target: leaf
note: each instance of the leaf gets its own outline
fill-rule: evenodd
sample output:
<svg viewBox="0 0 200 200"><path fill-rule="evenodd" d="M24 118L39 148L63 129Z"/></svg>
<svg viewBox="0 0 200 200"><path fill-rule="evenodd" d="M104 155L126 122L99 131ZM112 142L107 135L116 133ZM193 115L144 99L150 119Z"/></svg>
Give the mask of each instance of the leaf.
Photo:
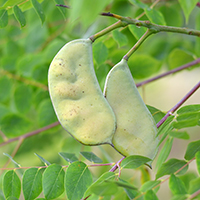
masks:
<svg viewBox="0 0 200 200"><path fill-rule="evenodd" d="M20 23L21 27L24 27L26 25L26 21L23 13L20 8L16 5L13 7L13 12L18 22Z"/></svg>
<svg viewBox="0 0 200 200"><path fill-rule="evenodd" d="M38 111L38 122L42 127L45 126L46 126L56 121L57 121L57 117L56 116L51 102L50 99L46 99L42 101L39 106ZM47 114L48 112L48 116Z"/></svg>
<svg viewBox="0 0 200 200"><path fill-rule="evenodd" d="M189 188L188 192L189 194L193 194L198 191L200 190L200 177L196 177L198 178L191 180L189 184Z"/></svg>
<svg viewBox="0 0 200 200"><path fill-rule="evenodd" d="M137 168L144 164L145 164L150 161L152 160L150 159L149 158L137 155L132 155L130 156L129 156L122 160L121 165L122 168L126 168L133 169Z"/></svg>
<svg viewBox="0 0 200 200"><path fill-rule="evenodd" d="M196 160L197 170L200 176L200 151L198 151L195 155Z"/></svg>
<svg viewBox="0 0 200 200"><path fill-rule="evenodd" d="M25 133L29 130L31 123L26 119L16 114L9 114L5 116L4 116L0 122L1 130L7 135L5 136L11 137L15 137L21 135Z"/></svg>
<svg viewBox="0 0 200 200"><path fill-rule="evenodd" d="M8 22L8 13L6 9L2 9L1 11L0 9L0 28L3 28L7 26Z"/></svg>
<svg viewBox="0 0 200 200"><path fill-rule="evenodd" d="M149 190L145 193L144 198L146 200L158 200L158 198L154 192L153 190Z"/></svg>
<svg viewBox="0 0 200 200"><path fill-rule="evenodd" d="M188 196L189 195L184 194L180 194L182 195L177 195L173 196L170 200L186 200Z"/></svg>
<svg viewBox="0 0 200 200"><path fill-rule="evenodd" d="M169 55L168 58L169 69L173 69L181 66L194 60L193 56L189 53L188 52L178 48L176 48L172 50Z"/></svg>
<svg viewBox="0 0 200 200"><path fill-rule="evenodd" d="M186 23L188 23L189 17L192 11L196 5L198 1L199 0L189 0L191 1L185 0L178 0L180 5L182 8L186 19Z"/></svg>
<svg viewBox="0 0 200 200"><path fill-rule="evenodd" d="M57 6L57 7L63 16L64 20L66 18L67 10L65 7ZM59 5L65 5L64 0L53 0Z"/></svg>
<svg viewBox="0 0 200 200"><path fill-rule="evenodd" d="M169 160L163 164L162 165L158 170L156 175L156 179L157 179L165 175L169 175L174 173L182 167L187 164L187 162L183 160L180 160L173 158ZM188 167L188 165L184 167L178 174L183 174L187 171Z"/></svg>
<svg viewBox="0 0 200 200"><path fill-rule="evenodd" d="M196 141L195 141L188 144L184 158L187 160L190 160L195 157L195 155L199 150L200 152L200 140Z"/></svg>
<svg viewBox="0 0 200 200"><path fill-rule="evenodd" d="M8 155L10 154L4 153L2 154L4 155L11 159L11 160L17 167L21 167L21 165L15 161L12 157L13 156Z"/></svg>
<svg viewBox="0 0 200 200"><path fill-rule="evenodd" d="M148 8L149 8L149 6L143 3L139 0L130 0L130 2L139 7L143 9Z"/></svg>
<svg viewBox="0 0 200 200"><path fill-rule="evenodd" d="M149 110L154 118L154 119L157 124L165 115L165 113L164 113L158 109L152 106L148 105L146 105Z"/></svg>
<svg viewBox="0 0 200 200"><path fill-rule="evenodd" d="M104 43L102 42L96 42L98 43L94 43L93 48L93 55L95 60L98 65L98 66L104 63L106 60L108 56L108 50Z"/></svg>
<svg viewBox="0 0 200 200"><path fill-rule="evenodd" d="M42 23L43 24L45 20L45 17L42 6L41 5L37 0L31 0L32 5L34 8L40 19Z"/></svg>
<svg viewBox="0 0 200 200"><path fill-rule="evenodd" d="M10 111L5 105L1 104L0 105L0 120L6 115L10 113Z"/></svg>
<svg viewBox="0 0 200 200"><path fill-rule="evenodd" d="M1 77L0 78L0 102L4 102L5 101L10 97L12 86L13 85L11 79L9 79L5 76ZM5 86L6 84L6 88Z"/></svg>
<svg viewBox="0 0 200 200"><path fill-rule="evenodd" d="M118 30L115 30L112 32L113 38L118 44L118 48L119 47L125 46L128 42L128 38L125 36L127 35L125 35Z"/></svg>
<svg viewBox="0 0 200 200"><path fill-rule="evenodd" d="M163 163L164 162L165 162L169 155L173 144L173 138L171 137L169 137L166 141L159 153L156 164L156 167L158 170Z"/></svg>
<svg viewBox="0 0 200 200"><path fill-rule="evenodd" d="M78 161L78 159L74 153L58 152L60 153L58 154L68 162L71 163L77 161Z"/></svg>
<svg viewBox="0 0 200 200"><path fill-rule="evenodd" d="M40 170L41 169L35 168L32 168L28 169L24 172L22 180L22 188L25 200L34 200L42 191L42 174Z"/></svg>
<svg viewBox="0 0 200 200"><path fill-rule="evenodd" d="M169 187L173 195L183 194L187 194L186 188L182 180L174 175L173 173L170 177L169 182Z"/></svg>
<svg viewBox="0 0 200 200"><path fill-rule="evenodd" d="M160 68L161 66L161 62L152 57L153 56L142 54L143 55L138 54L140 55L133 56L129 58L129 64L130 70L132 74L133 77L137 79L141 79L146 78L152 75L157 72Z"/></svg>
<svg viewBox="0 0 200 200"><path fill-rule="evenodd" d="M16 107L20 113L25 113L29 111L31 107L32 101L32 91L30 87L26 85L18 85L15 89L14 95L14 99Z"/></svg>
<svg viewBox="0 0 200 200"><path fill-rule="evenodd" d="M117 186L122 187L127 189L136 190L138 189L130 184L131 183L120 181L122 180L114 181L107 180L104 182L109 183L115 183Z"/></svg>
<svg viewBox="0 0 200 200"><path fill-rule="evenodd" d="M44 162L45 166L48 166L52 164L41 156L36 153L34 153L42 162L43 164Z"/></svg>
<svg viewBox="0 0 200 200"><path fill-rule="evenodd" d="M200 104L194 104L192 105L188 105L180 108L177 112L178 115L186 113L191 113L200 111Z"/></svg>
<svg viewBox="0 0 200 200"><path fill-rule="evenodd" d="M8 198L10 196L18 198L20 197L21 189L21 182L19 178L14 170L10 170L6 172L3 178L3 191L6 198Z"/></svg>
<svg viewBox="0 0 200 200"><path fill-rule="evenodd" d="M166 25L165 19L164 18L161 12L157 10L153 9L145 9L145 12L147 16L151 23L157 24L160 25Z"/></svg>
<svg viewBox="0 0 200 200"><path fill-rule="evenodd" d="M158 186L156 185L160 184L161 181L160 180L157 180L153 181L148 181L143 184L140 189L141 192L145 192L149 190L153 189L153 187Z"/></svg>
<svg viewBox="0 0 200 200"><path fill-rule="evenodd" d="M83 196L88 187L92 184L92 177L91 173L88 168L86 164L82 162L78 161L76 161L69 165L69 166L66 171L65 176L65 189L68 199L73 200L81 199Z"/></svg>
<svg viewBox="0 0 200 200"><path fill-rule="evenodd" d="M138 40L143 36L147 29L146 28L141 26L129 25L128 27L130 31L137 40Z"/></svg>
<svg viewBox="0 0 200 200"><path fill-rule="evenodd" d="M189 134L185 131L179 132L181 131L170 131L169 134L170 136L175 138L187 140L190 138Z"/></svg>
<svg viewBox="0 0 200 200"><path fill-rule="evenodd" d="M84 195L84 199L85 198L90 195L91 195L92 191L91 188L96 187L97 185L97 187L102 184L106 181L111 180L111 181L115 179L116 176L114 172L106 172L103 174L92 184L90 186L87 190Z"/></svg>
<svg viewBox="0 0 200 200"><path fill-rule="evenodd" d="M103 161L92 152L80 152L81 155L91 162L96 163L102 163Z"/></svg>
<svg viewBox="0 0 200 200"><path fill-rule="evenodd" d="M55 199L61 195L64 191L64 177L65 173L62 167L62 166L55 164L51 164L53 165L48 166L45 171L44 170L42 182L44 195L46 199Z"/></svg>

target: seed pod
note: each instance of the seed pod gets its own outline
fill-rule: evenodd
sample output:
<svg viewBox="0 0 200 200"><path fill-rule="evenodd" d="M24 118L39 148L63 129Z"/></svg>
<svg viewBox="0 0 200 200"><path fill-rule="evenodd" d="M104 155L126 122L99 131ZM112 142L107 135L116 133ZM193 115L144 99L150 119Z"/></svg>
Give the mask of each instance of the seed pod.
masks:
<svg viewBox="0 0 200 200"><path fill-rule="evenodd" d="M107 143L111 143L112 138L116 128L116 119L114 114L106 99L104 97L102 93L96 77L93 64L92 49L92 41L89 39L78 39L68 43L57 53L52 62L49 69L48 76L49 90L54 109L59 120L64 129L80 142L86 145L95 145Z"/></svg>
<svg viewBox="0 0 200 200"><path fill-rule="evenodd" d="M158 139L156 136L157 132L157 128L154 120L151 114L147 108L140 95L135 84L126 60L122 59L120 62L113 67L107 76L104 91L104 95L107 99L113 110L116 116L117 122L117 128L113 138L113 142L114 148L124 156L135 155L139 155L147 157L153 159L157 152Z"/></svg>

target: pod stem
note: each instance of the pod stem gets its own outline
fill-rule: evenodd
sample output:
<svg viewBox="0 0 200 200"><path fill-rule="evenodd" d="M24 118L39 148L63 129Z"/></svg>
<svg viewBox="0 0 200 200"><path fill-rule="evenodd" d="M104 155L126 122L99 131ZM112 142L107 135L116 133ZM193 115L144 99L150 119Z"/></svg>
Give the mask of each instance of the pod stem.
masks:
<svg viewBox="0 0 200 200"><path fill-rule="evenodd" d="M95 34L89 37L92 42L93 42L98 38L108 33L117 28L122 27L127 25L127 24L121 21L121 20L119 21L118 21L115 23L106 28Z"/></svg>
<svg viewBox="0 0 200 200"><path fill-rule="evenodd" d="M124 59L128 61L128 60L130 57L139 47L151 34L155 33L155 31L151 29L148 29L144 34L137 42L128 52L123 58Z"/></svg>

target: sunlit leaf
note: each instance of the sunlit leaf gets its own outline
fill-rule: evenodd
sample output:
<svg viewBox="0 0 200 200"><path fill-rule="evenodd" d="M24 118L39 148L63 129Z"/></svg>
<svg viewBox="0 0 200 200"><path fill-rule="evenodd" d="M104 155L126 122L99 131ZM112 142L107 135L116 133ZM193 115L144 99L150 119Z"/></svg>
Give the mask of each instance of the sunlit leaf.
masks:
<svg viewBox="0 0 200 200"><path fill-rule="evenodd" d="M145 12L151 23L157 24L160 25L166 25L165 19L164 18L161 12L157 10L153 9L145 9Z"/></svg>
<svg viewBox="0 0 200 200"><path fill-rule="evenodd" d="M158 200L158 198L153 190L149 190L145 193L144 198L144 200Z"/></svg>
<svg viewBox="0 0 200 200"><path fill-rule="evenodd" d="M143 184L140 189L141 192L145 192L149 190L153 189L153 187L158 186L156 185L160 184L161 181L160 180L157 180L153 181L148 181Z"/></svg>
<svg viewBox="0 0 200 200"><path fill-rule="evenodd" d="M104 162L92 152L80 152L81 155L91 162L98 163Z"/></svg>

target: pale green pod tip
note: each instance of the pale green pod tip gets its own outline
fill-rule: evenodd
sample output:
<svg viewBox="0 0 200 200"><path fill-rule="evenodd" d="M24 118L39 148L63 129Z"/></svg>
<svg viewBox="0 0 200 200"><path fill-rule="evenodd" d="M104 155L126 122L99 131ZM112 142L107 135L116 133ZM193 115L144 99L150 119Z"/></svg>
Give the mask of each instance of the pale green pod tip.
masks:
<svg viewBox="0 0 200 200"><path fill-rule="evenodd" d="M49 93L58 119L63 127L65 129L76 139L80 142L86 145L95 145L108 143L111 144L112 138L116 128L116 119L113 111L103 95L96 77L93 64L92 49L92 41L89 39L78 39L68 43L64 46L61 49L54 58L50 66L48 74Z"/></svg>
<svg viewBox="0 0 200 200"><path fill-rule="evenodd" d="M114 148L124 156L135 155L139 155L143 156L148 157L153 160L157 152L157 146L159 141L157 137L157 128L154 120L151 114L142 99L138 91L126 61L127 60L123 59L112 68L107 76L105 85L104 90L104 95L107 99L113 110L116 116L117 122L117 128L113 138L113 142Z"/></svg>

